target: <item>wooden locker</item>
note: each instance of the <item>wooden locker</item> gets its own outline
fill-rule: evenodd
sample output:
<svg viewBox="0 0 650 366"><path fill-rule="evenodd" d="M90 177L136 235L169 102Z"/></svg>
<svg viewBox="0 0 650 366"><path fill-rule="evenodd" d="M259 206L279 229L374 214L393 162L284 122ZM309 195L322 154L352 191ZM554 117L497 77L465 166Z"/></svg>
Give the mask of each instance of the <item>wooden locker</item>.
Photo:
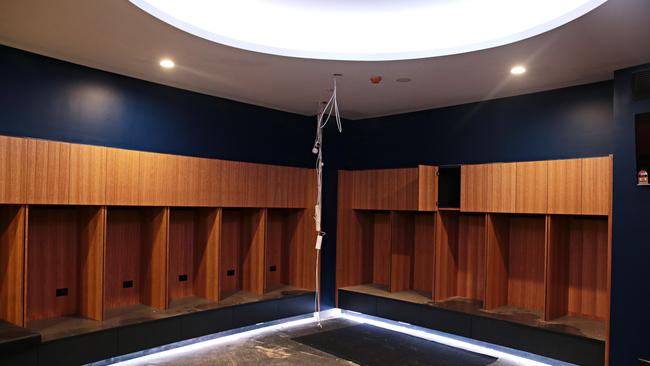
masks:
<svg viewBox="0 0 650 366"><path fill-rule="evenodd" d="M518 213L546 213L548 196L547 188L548 184L547 179L547 161L534 161L532 162L520 162L516 163L516 188L515 211Z"/></svg>
<svg viewBox="0 0 650 366"><path fill-rule="evenodd" d="M0 203L24 203L26 199L27 175L27 139L0 136Z"/></svg>
<svg viewBox="0 0 650 366"><path fill-rule="evenodd" d="M487 188L489 164L481 164L479 165L465 165L461 166L461 211L470 212L485 212L487 209Z"/></svg>
<svg viewBox="0 0 650 366"><path fill-rule="evenodd" d="M34 204L69 204L70 155L70 144L44 140L28 139L27 162L28 170L27 203Z"/></svg>
<svg viewBox="0 0 650 366"><path fill-rule="evenodd" d="M565 160L554 160L548 161L548 213L553 214L580 214L582 202L582 159L569 159Z"/></svg>

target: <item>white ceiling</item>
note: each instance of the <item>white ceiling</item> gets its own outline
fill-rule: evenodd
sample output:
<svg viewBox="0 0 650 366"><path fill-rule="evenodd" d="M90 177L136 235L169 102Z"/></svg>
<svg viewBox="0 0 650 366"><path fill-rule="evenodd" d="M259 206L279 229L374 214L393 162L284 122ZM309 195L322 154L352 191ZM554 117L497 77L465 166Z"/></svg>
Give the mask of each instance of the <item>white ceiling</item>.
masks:
<svg viewBox="0 0 650 366"><path fill-rule="evenodd" d="M183 32L149 15L125 0L1 0L0 5L0 43L57 58L105 70L176 87L306 115L314 115L318 102L328 97L332 73L344 74L339 79L339 103L344 117L354 119L393 114L514 95L609 79L614 70L643 63L650 62L650 0L612 0L573 22L539 36L501 47L457 55L406 61L368 62L311 60L262 54L219 45ZM170 71L161 70L157 62L163 55L176 60L177 67ZM509 74L510 67L517 63L527 64L528 72L518 77ZM370 84L369 77L380 74L384 80L378 85ZM396 83L395 78L410 77L411 83Z"/></svg>

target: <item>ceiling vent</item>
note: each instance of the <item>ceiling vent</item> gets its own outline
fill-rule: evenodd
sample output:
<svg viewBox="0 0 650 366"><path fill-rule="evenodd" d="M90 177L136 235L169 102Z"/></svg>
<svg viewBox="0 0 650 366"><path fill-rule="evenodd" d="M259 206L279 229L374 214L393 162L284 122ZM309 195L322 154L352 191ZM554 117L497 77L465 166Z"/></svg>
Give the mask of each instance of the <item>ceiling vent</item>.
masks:
<svg viewBox="0 0 650 366"><path fill-rule="evenodd" d="M640 72L633 75L633 99L635 100L650 99L650 70L646 71Z"/></svg>

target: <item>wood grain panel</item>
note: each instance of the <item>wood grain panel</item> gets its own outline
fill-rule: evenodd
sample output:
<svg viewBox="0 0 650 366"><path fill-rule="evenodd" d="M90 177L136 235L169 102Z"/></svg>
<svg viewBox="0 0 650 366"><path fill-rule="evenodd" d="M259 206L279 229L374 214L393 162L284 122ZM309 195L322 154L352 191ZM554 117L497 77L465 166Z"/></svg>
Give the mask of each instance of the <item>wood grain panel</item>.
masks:
<svg viewBox="0 0 650 366"><path fill-rule="evenodd" d="M414 215L414 228L413 287L414 290L426 293L432 298L433 292L434 263L435 227L435 214L422 213Z"/></svg>
<svg viewBox="0 0 650 366"><path fill-rule="evenodd" d="M315 290L315 275L316 259L315 240L316 238L315 225L313 218L313 210L309 209L304 209L300 210L291 210L291 214L288 218L288 241L289 245L287 259L288 264L287 283L292 286L309 290ZM328 245L327 240L324 245Z"/></svg>
<svg viewBox="0 0 650 366"><path fill-rule="evenodd" d="M221 234L219 253L219 265L220 269L219 276L219 298L222 299L242 289L242 282L241 250L240 250L242 239L242 214L241 210L233 209L223 209L222 213Z"/></svg>
<svg viewBox="0 0 650 366"><path fill-rule="evenodd" d="M289 280L288 276L289 272L289 243L291 240L291 233L296 229L290 225L296 221L291 219L291 213L283 210L275 210L269 209L267 214L265 260L264 268L265 274L265 292L271 291L276 288L288 284Z"/></svg>
<svg viewBox="0 0 650 366"><path fill-rule="evenodd" d="M10 205L12 206L0 206L0 319L19 326L23 326L23 278L25 251L24 247L25 233L25 206Z"/></svg>
<svg viewBox="0 0 650 366"><path fill-rule="evenodd" d="M197 229L196 237L198 241L195 253L195 266L194 295L202 297L214 301L219 301L219 250L221 237L222 209L211 209L207 208L199 210L196 227Z"/></svg>
<svg viewBox="0 0 650 366"><path fill-rule="evenodd" d="M44 140L28 139L27 166L28 166L27 181L27 203L34 204L69 204L70 162L70 144Z"/></svg>
<svg viewBox="0 0 650 366"><path fill-rule="evenodd" d="M198 245L198 241L195 235L197 230L196 226L198 221L197 212L192 209L170 208L169 241L169 265L168 288L170 301L176 299L194 295L194 288L195 274L194 270L195 254L195 249ZM178 276L186 276L186 280L182 281Z"/></svg>
<svg viewBox="0 0 650 366"><path fill-rule="evenodd" d="M352 192L351 197L351 208L358 209L385 210L408 210L417 211L419 208L419 183L420 179L419 174L419 168L401 168L399 169L391 169L356 171L348 173L350 174ZM426 176L422 178L431 188L432 183ZM430 201L423 201L423 204L431 205Z"/></svg>
<svg viewBox="0 0 650 366"><path fill-rule="evenodd" d="M500 215L490 214L487 218L487 237L486 260L486 288L484 308L489 310L508 304L508 273L509 263L508 259L509 253L510 228L509 221L510 217L506 215Z"/></svg>
<svg viewBox="0 0 650 366"><path fill-rule="evenodd" d="M76 144L70 144L70 167L69 200L69 204L88 205L104 205L106 201L106 148L102 147Z"/></svg>
<svg viewBox="0 0 650 366"><path fill-rule="evenodd" d="M27 178L27 140L19 138L0 136L0 203L26 203Z"/></svg>
<svg viewBox="0 0 650 366"><path fill-rule="evenodd" d="M413 271L414 227L414 218L412 213L391 212L391 254L389 292L396 292L411 290L413 283Z"/></svg>
<svg viewBox="0 0 650 366"><path fill-rule="evenodd" d="M599 319L605 319L608 307L607 275L608 261L608 226L606 218L574 217L571 224L569 254L569 278L568 311L570 315Z"/></svg>
<svg viewBox="0 0 650 366"><path fill-rule="evenodd" d="M372 254L372 283L386 286L390 286L391 272L391 220L390 213L386 212L368 213L373 216L373 230L371 242L370 242Z"/></svg>
<svg viewBox="0 0 650 366"><path fill-rule="evenodd" d="M265 231L267 209L252 209L247 212L248 217L244 222L242 237L241 257L242 261L242 286L243 290L259 295L264 294L264 283L265 273L264 269L265 241Z"/></svg>
<svg viewBox="0 0 650 366"><path fill-rule="evenodd" d="M461 214L459 218L458 239L457 270L457 291L456 295L465 298L479 300L483 301L485 286L485 215L465 215Z"/></svg>
<svg viewBox="0 0 650 366"><path fill-rule="evenodd" d="M533 162L520 162L516 163L516 173L517 177L516 186L516 196L515 205L517 213L539 213L543 214L547 212L548 203L547 161L535 161Z"/></svg>
<svg viewBox="0 0 650 366"><path fill-rule="evenodd" d="M435 270L434 283L434 300L438 301L451 297L456 296L457 282L458 262L457 264L459 215L457 212L444 212L438 211L436 220L435 259L434 272Z"/></svg>
<svg viewBox="0 0 650 366"><path fill-rule="evenodd" d="M568 314L569 271L570 233L571 222L570 217L562 216L548 216L549 228L549 242L547 246L547 274L545 320L551 320Z"/></svg>
<svg viewBox="0 0 650 366"><path fill-rule="evenodd" d="M169 208L153 208L144 210L144 238L142 244L142 252L141 256L142 264L141 270L142 282L142 286L140 296L140 300L143 304L161 309L165 309L168 304L167 286L168 282L167 276L168 260Z"/></svg>
<svg viewBox="0 0 650 366"><path fill-rule="evenodd" d="M173 155L161 154L144 152L140 152L139 173L140 175L138 179L139 185L139 190L138 194L139 200L139 205L146 206L166 206L176 204L175 200L177 185L177 181L183 179L177 175L177 164L181 161L181 157L177 157Z"/></svg>
<svg viewBox="0 0 650 366"><path fill-rule="evenodd" d="M336 252L336 280L337 288L371 282L372 278L372 266L367 259L372 256L371 248L367 243L372 241L372 222L361 212L350 208L352 202L351 198L354 193L352 172L338 171L338 188Z"/></svg>
<svg viewBox="0 0 650 366"><path fill-rule="evenodd" d="M487 193L489 170L489 164L481 164L477 165L461 165L461 211L470 212L486 212L487 208L488 192Z"/></svg>
<svg viewBox="0 0 650 366"><path fill-rule="evenodd" d="M107 171L106 188L106 205L138 205L140 201L139 198L140 185L139 181L140 173L140 153L136 151L108 148L106 151L107 156L106 171Z"/></svg>
<svg viewBox="0 0 650 366"><path fill-rule="evenodd" d="M489 164L488 173L487 190L488 194L487 199L487 211L497 213L510 213L515 212L516 208L515 202L516 198L516 163L495 163Z"/></svg>
<svg viewBox="0 0 650 366"><path fill-rule="evenodd" d="M567 160L552 160L547 162L548 170L548 213L555 214L580 214L582 210L582 159L569 159Z"/></svg>
<svg viewBox="0 0 650 366"><path fill-rule="evenodd" d="M612 156L604 157L582 159L582 208L581 213L585 215L609 215L611 210L612 180Z"/></svg>
<svg viewBox="0 0 650 366"><path fill-rule="evenodd" d="M420 165L418 168L418 211L437 211L438 184L438 167L434 166Z"/></svg>
<svg viewBox="0 0 650 366"><path fill-rule="evenodd" d="M546 319L550 320L566 315L602 320L606 319L609 305L607 279L608 257L608 219L604 217L552 216L549 247L549 265L548 274Z"/></svg>
<svg viewBox="0 0 650 366"><path fill-rule="evenodd" d="M543 311L545 302L545 251L546 231L545 216L513 216L510 220L510 231L508 259L508 304L518 307Z"/></svg>
<svg viewBox="0 0 650 366"><path fill-rule="evenodd" d="M142 243L144 234L142 208L108 208L107 215L105 250L105 271L104 310L113 308L140 303L140 293L142 286L141 268L143 247ZM133 288L123 288L123 281L133 281Z"/></svg>
<svg viewBox="0 0 650 366"><path fill-rule="evenodd" d="M106 207L85 207L77 209L79 222L80 237L79 250L79 314L83 317L89 318L95 320L103 320L103 314L104 266L104 244L106 217Z"/></svg>
<svg viewBox="0 0 650 366"><path fill-rule="evenodd" d="M171 192L173 197L172 204L176 206L204 206L205 204L201 201L202 195L200 191L202 176L201 161L202 159L184 156L175 156L171 158L175 161L174 165L176 168L174 179L175 184Z"/></svg>
<svg viewBox="0 0 650 366"><path fill-rule="evenodd" d="M27 247L26 302L25 321L69 315L78 314L78 299L80 298L78 261L79 255L79 235L76 212L73 208L59 208L31 207L29 214L28 237ZM64 296L57 296L57 289L65 289L69 292Z"/></svg>

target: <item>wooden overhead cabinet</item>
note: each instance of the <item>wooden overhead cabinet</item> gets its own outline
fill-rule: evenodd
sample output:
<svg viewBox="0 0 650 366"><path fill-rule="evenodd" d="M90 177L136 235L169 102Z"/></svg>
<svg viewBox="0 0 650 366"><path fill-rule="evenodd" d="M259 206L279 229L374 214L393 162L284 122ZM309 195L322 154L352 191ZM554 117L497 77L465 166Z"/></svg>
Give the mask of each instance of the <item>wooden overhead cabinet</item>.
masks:
<svg viewBox="0 0 650 366"><path fill-rule="evenodd" d="M461 201L460 210L466 212L486 212L488 199L488 173L490 168L490 164L481 164L479 165L465 165L461 166Z"/></svg>
<svg viewBox="0 0 650 366"><path fill-rule="evenodd" d="M19 138L0 136L0 203L25 203L26 199L27 160L27 140Z"/></svg>
<svg viewBox="0 0 650 366"><path fill-rule="evenodd" d="M547 161L534 161L532 162L520 162L516 163L516 187L515 212L520 213L536 213L543 214L547 212L548 207L547 203L548 199Z"/></svg>
<svg viewBox="0 0 650 366"><path fill-rule="evenodd" d="M569 159L565 160L552 160L547 162L548 168L548 213L553 214L580 214L582 211L582 168L583 159Z"/></svg>
<svg viewBox="0 0 650 366"><path fill-rule="evenodd" d="M32 204L69 204L70 157L70 144L46 140L28 139L27 180L27 203Z"/></svg>
<svg viewBox="0 0 650 366"><path fill-rule="evenodd" d="M581 213L584 215L609 215L611 211L612 191L612 159L611 155L606 157L588 158L582 159L582 202Z"/></svg>
<svg viewBox="0 0 650 366"><path fill-rule="evenodd" d="M107 151L107 160L106 205L139 205L139 194L140 188L139 184L140 172L140 153L136 151L108 148Z"/></svg>
<svg viewBox="0 0 650 366"><path fill-rule="evenodd" d="M516 209L515 200L516 202L516 184L517 178L516 169L517 163L496 163L489 164L487 184L487 212L500 213L513 213Z"/></svg>
<svg viewBox="0 0 650 366"><path fill-rule="evenodd" d="M106 201L106 148L95 146L75 144L70 144L70 164L69 203L76 205L104 205Z"/></svg>

